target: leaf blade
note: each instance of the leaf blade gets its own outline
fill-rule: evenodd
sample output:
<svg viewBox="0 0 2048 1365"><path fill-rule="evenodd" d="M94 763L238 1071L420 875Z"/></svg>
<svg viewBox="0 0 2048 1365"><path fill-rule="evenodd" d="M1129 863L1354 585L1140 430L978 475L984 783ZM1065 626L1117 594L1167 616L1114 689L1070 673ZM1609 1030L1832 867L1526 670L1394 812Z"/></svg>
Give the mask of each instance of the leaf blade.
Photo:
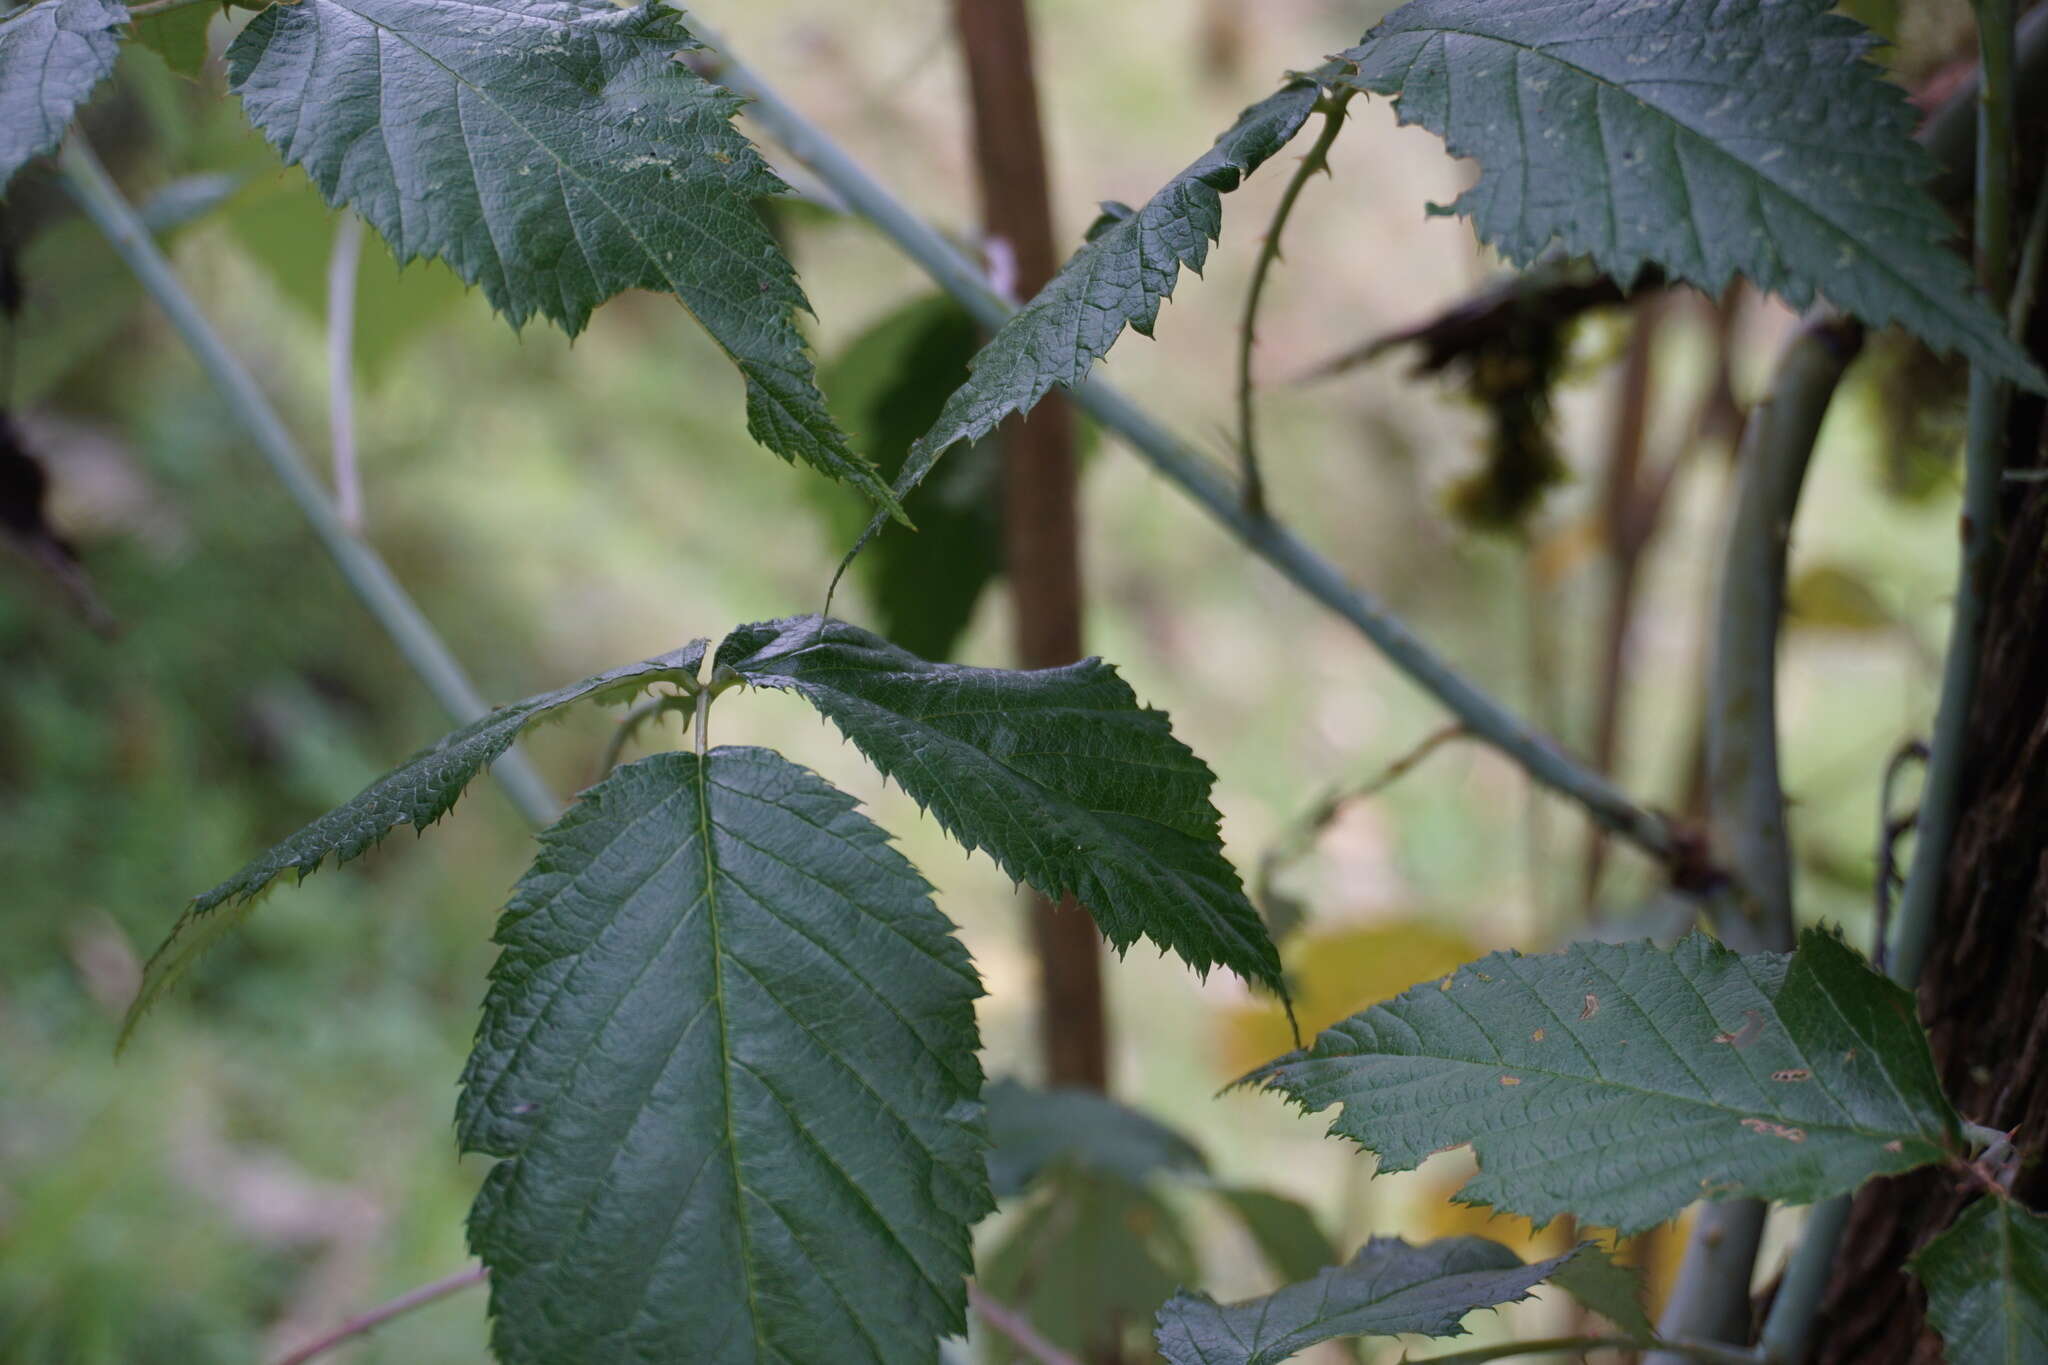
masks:
<svg viewBox="0 0 2048 1365"><path fill-rule="evenodd" d="M1912 136L1914 117L1903 96L1866 57L1875 40L1859 24L1828 12L1826 0L1727 4L1696 0L1635 7L1591 0L1533 6L1492 6L1479 0L1410 0L1344 55L1357 69L1342 82L1396 99L1397 118L1442 135L1451 154L1480 161L1480 180L1453 205L1481 237L1518 265L1528 265L1555 240L1626 284L1650 261L1715 295L1738 273L1804 309L1817 293L1874 327L1899 321L1938 349L1959 351L2008 379L2041 392L2048 381L2007 335L2001 320L1972 288L1969 270L1947 243L1955 228L1920 188L1933 166Z"/></svg>
<svg viewBox="0 0 2048 1365"><path fill-rule="evenodd" d="M1581 943L1542 958L1500 952L1359 1014L1323 1033L1312 1047L1276 1060L1247 1077L1312 1111L1343 1104L1332 1129L1379 1153L1385 1170L1409 1170L1436 1149L1471 1142L1481 1169L1459 1196L1543 1221L1567 1212L1632 1235L1699 1199L1755 1197L1805 1203L1853 1188L1867 1178L1941 1160L1954 1145L1956 1117L1943 1096L1908 994L1875 973L1832 934L1808 929L1796 954L1736 955L1699 933L1664 951L1646 943Z"/></svg>
<svg viewBox="0 0 2048 1365"><path fill-rule="evenodd" d="M1115 1177L1136 1188L1156 1173L1205 1175L1208 1163L1201 1150L1179 1132L1144 1113L1093 1091L1076 1088L1033 1089L1006 1078L986 1088L985 1098L991 1145L988 1159L991 1187L998 1198L1019 1194L1049 1167L1064 1166Z"/></svg>
<svg viewBox="0 0 2048 1365"><path fill-rule="evenodd" d="M770 450L860 488L891 516L901 511L872 466L852 451L823 404L796 317L809 307L791 266L754 210L755 201L787 189L730 121L741 101L674 59L697 43L675 10L651 1L626 10L600 0L303 0L262 10L229 48L230 86L287 164L302 165L330 204L354 206L390 244L402 264L424 255L443 259L517 326L539 313L575 335L598 304L627 289L646 288L676 296L727 354L743 376L750 433Z"/></svg>
<svg viewBox="0 0 2048 1365"><path fill-rule="evenodd" d="M980 982L923 880L843 793L767 750L720 748L707 755L665 753L616 770L550 831L499 926L500 956L457 1112L462 1148L497 1157L471 1216L471 1245L492 1271L493 1346L506 1365L590 1365L622 1359L935 1361L937 1336L963 1327L971 1222L988 1209L973 1006Z"/></svg>
<svg viewBox="0 0 2048 1365"><path fill-rule="evenodd" d="M1220 964L1279 993L1283 989L1277 952L1221 848L1220 817L1209 798L1214 773L1173 736L1165 714L1141 706L1114 669L1094 659L1055 669L1012 671L930 663L842 621L800 616L740 627L725 637L716 660L754 685L796 691L835 724L887 776L905 787L963 846L986 850L1006 871L1051 896L1075 895L1119 951L1145 936L1204 973Z"/></svg>
<svg viewBox="0 0 2048 1365"><path fill-rule="evenodd" d="M1928 1319L1941 1334L1948 1365L2012 1365L2048 1357L2048 1219L2007 1199L1987 1196L1977 1201L1915 1255L1908 1266L1928 1290Z"/></svg>
<svg viewBox="0 0 2048 1365"><path fill-rule="evenodd" d="M126 7L112 0L43 0L0 17L0 195L4 195L14 176L27 162L57 148L78 109L115 67L123 35L119 31L129 22Z"/></svg>
<svg viewBox="0 0 2048 1365"><path fill-rule="evenodd" d="M328 811L191 902L145 967L141 987L125 1018L121 1036L125 1041L141 1018L200 954L231 929L278 877L293 872L302 881L332 858L339 864L359 857L401 823L421 830L446 815L471 781L510 747L521 731L579 701L623 696L658 682L693 683L709 641L700 639L667 654L600 673L575 684L498 708L413 755L342 806Z"/></svg>
<svg viewBox="0 0 2048 1365"><path fill-rule="evenodd" d="M1341 1337L1413 1334L1435 1337L1462 1335L1461 1320L1475 1310L1516 1302L1586 1248L1581 1247L1545 1261L1525 1265L1511 1250L1481 1237L1458 1237L1412 1246L1400 1238L1371 1238L1350 1261L1261 1297L1226 1307L1205 1294L1180 1292L1158 1310L1156 1341L1168 1365L1275 1365L1314 1345Z"/></svg>
<svg viewBox="0 0 2048 1365"><path fill-rule="evenodd" d="M1011 414L1028 412L1056 385L1074 388L1111 348L1127 325L1149 337L1162 302L1171 296L1183 266L1199 272L1221 230L1221 199L1287 144L1307 120L1321 94L1317 80L1333 67L1312 77L1297 77L1271 96L1247 108L1213 146L1133 213L1106 216L1056 276L999 329L973 360L970 380L952 393L933 426L912 447L893 486L900 498L920 483L940 456L958 443L986 438ZM876 520L862 543L880 530Z"/></svg>

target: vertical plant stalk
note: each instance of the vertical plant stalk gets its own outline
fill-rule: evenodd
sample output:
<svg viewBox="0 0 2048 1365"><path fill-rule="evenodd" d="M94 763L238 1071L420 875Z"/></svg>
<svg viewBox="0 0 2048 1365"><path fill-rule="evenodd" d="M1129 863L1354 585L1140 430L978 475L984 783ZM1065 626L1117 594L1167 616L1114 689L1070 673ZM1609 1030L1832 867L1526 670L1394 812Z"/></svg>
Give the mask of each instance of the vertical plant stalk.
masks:
<svg viewBox="0 0 2048 1365"><path fill-rule="evenodd" d="M1319 105L1324 121L1318 137L1300 162L1281 195L1252 271L1239 332L1237 362L1237 395L1242 502L1246 512L1263 518L1268 510L1257 445L1255 388L1251 371L1258 313L1272 268L1281 258L1281 238L1306 184L1318 172L1330 174L1328 155L1344 124L1347 106L1355 91L1348 88L1333 95L1326 94Z"/></svg>
<svg viewBox="0 0 2048 1365"><path fill-rule="evenodd" d="M356 448L353 356L354 350L357 286L364 233L362 219L352 212L344 212L336 229L327 274L327 343L330 449L337 513L346 529L359 536L363 528L363 503Z"/></svg>
<svg viewBox="0 0 2048 1365"><path fill-rule="evenodd" d="M1668 821L1640 804L1504 707L1496 698L1456 670L1384 604L1352 583L1282 523L1246 512L1240 490L1211 461L1175 437L1099 375L1072 392L1071 400L1188 496L1259 559L1370 641L1395 667L1452 713L1477 739L1494 747L1538 781L1578 804L1597 822L1659 860L1676 863L1685 851ZM737 60L706 25L692 17L693 30L720 55L706 70L749 102L744 113L761 131L777 140L855 213L867 219L985 327L998 327L1017 309L989 288L980 270L947 239L895 197L756 72Z"/></svg>
<svg viewBox="0 0 2048 1365"><path fill-rule="evenodd" d="M2005 460L2006 415L2011 396L2009 387L1973 365L1969 378L1964 494L1955 603L1912 860L1900 903L1896 935L1890 955L1892 976L1906 985L1917 985L1935 930L1949 853L1961 807L1967 726L1979 675L1984 632L1998 566L1998 512ZM1978 0L1977 8L1982 70L1979 103L1974 250L1979 286L1994 298L2004 298L2009 276L2012 203L2014 16L2013 0Z"/></svg>
<svg viewBox="0 0 2048 1365"><path fill-rule="evenodd" d="M1750 418L1741 446L1737 500L1724 557L1709 685L1708 736L1709 834L1716 862L1734 872L1740 888L1718 898L1715 928L1724 942L1738 952L1791 951L1795 941L1791 899L1791 861L1778 759L1775 684L1790 531L1815 441L1838 382L1862 345L1860 326L1823 312L1803 323L1780 360L1771 392ZM1698 1210L1676 1287L1659 1326L1661 1336L1745 1344L1750 1336L1750 1282L1767 1210L1761 1200L1706 1204ZM1675 1365L1676 1357L1661 1352L1648 1357L1656 1365Z"/></svg>
<svg viewBox="0 0 2048 1365"><path fill-rule="evenodd" d="M2010 388L1972 365L1969 379L1964 489L1957 590L1933 736L1928 747L1913 857L1900 900L1895 937L1885 955L1888 975L1909 989L1917 989L1934 937L1948 873L1948 856L1961 814L1970 716L1978 688L1986 629L1999 570L1999 505L2005 465ZM2011 252L2016 14L2013 0L1977 0L1980 55L1973 248L1978 285L1993 299L2007 297ZM1811 1216L1765 1324L1762 1347L1771 1365L1801 1365L1811 1349L1814 1329L1853 1202L1845 1194L1820 1205ZM2015 340L2024 344L2028 301L2015 290L2008 302L2008 325ZM1889 830L1889 809L1880 816Z"/></svg>
<svg viewBox="0 0 2048 1365"><path fill-rule="evenodd" d="M967 71L979 198L985 231L1006 244L1015 262L1018 292L1026 298L1038 292L1059 269L1026 0L954 0L955 25ZM1062 394L1054 392L1003 435L1003 530L1006 578L1013 602L1015 654L1020 667L1031 668L1065 665L1081 657L1083 632L1076 449L1072 409ZM1068 898L1056 903L1033 892L1029 910L1041 976L1041 1037L1048 1083L1104 1091L1108 1084L1108 1036L1098 936L1091 919Z"/></svg>
<svg viewBox="0 0 2048 1365"><path fill-rule="evenodd" d="M170 264L80 135L74 130L59 156L63 178L75 200L171 321L366 610L375 619L428 690L456 722L467 723L487 713L488 708L445 642L375 552L349 533L285 425L239 358L231 351L183 287ZM535 825L551 824L561 806L521 751L514 747L493 766L493 774L520 812Z"/></svg>
<svg viewBox="0 0 2048 1365"><path fill-rule="evenodd" d="M1652 385L1652 358L1665 311L1665 297L1653 293L1638 306L1618 381L1601 496L1601 522L1608 569L1606 618L1603 624L1591 757L1596 769L1613 778L1617 769L1628 639L1633 626L1640 565L1650 532L1642 484L1642 465ZM1596 826L1588 834L1584 862L1584 899L1589 909L1595 905L1608 848L1607 834Z"/></svg>

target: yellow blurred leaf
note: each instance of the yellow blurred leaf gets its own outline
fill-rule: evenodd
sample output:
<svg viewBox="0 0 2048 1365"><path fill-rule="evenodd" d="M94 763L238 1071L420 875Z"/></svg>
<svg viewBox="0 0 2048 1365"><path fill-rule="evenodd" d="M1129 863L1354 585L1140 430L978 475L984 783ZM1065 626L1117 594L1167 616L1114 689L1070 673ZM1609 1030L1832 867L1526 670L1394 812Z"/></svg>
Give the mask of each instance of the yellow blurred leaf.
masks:
<svg viewBox="0 0 2048 1365"><path fill-rule="evenodd" d="M1839 564L1819 563L1808 566L1793 577L1787 593L1788 612L1795 625L1853 632L1885 631L1896 625L1896 618L1860 573Z"/></svg>
<svg viewBox="0 0 2048 1365"><path fill-rule="evenodd" d="M1420 981L1445 974L1481 955L1482 950L1460 931L1420 919L1293 934L1283 946L1282 958L1305 1039L1346 1017L1396 995ZM1221 1059L1233 1078L1294 1048L1285 1014L1278 1006L1262 1000L1225 1011L1221 1017Z"/></svg>

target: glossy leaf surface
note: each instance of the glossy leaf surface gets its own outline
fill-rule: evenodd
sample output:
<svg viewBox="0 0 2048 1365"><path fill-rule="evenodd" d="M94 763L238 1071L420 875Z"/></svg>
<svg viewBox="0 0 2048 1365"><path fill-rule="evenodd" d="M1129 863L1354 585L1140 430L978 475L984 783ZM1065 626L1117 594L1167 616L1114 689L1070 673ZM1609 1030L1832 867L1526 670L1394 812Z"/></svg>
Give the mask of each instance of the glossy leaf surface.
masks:
<svg viewBox="0 0 2048 1365"><path fill-rule="evenodd" d="M963 1329L970 1226L988 1209L972 965L914 869L840 791L765 749L723 748L655 756L615 771L546 834L497 931L502 945L457 1114L463 1148L497 1157L470 1217L471 1245L491 1271L494 1350L506 1365L607 1365L626 1360L801 1365L935 1361L937 1338Z"/></svg>

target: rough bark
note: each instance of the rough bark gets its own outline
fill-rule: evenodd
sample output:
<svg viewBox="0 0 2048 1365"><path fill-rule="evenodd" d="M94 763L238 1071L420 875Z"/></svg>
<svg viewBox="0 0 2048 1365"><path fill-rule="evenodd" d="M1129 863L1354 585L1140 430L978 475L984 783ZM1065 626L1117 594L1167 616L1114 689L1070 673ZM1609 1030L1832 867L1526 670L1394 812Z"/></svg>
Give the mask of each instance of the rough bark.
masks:
<svg viewBox="0 0 2048 1365"><path fill-rule="evenodd" d="M1965 809L1952 852L1938 936L1918 994L1945 1084L1966 1118L2017 1132L2020 1149L2032 1157L2015 1186L2019 1197L2034 1208L2048 1207L2048 1166L2038 1161L2048 1134L2048 820L2048 510L2048 483L2014 481L2003 506L2004 555L1987 636L1982 683L1971 725ZM1857 1198L1822 1313L1814 1358L1826 1365L1941 1365L1940 1343L1925 1322L1925 1295L1902 1267L1976 1195L1950 1174L1925 1171L1872 1185ZM2014 406L2011 424L2015 468L2048 468L2041 401L2025 399ZM2048 352L2048 328L2037 324L2031 339L2037 356Z"/></svg>

